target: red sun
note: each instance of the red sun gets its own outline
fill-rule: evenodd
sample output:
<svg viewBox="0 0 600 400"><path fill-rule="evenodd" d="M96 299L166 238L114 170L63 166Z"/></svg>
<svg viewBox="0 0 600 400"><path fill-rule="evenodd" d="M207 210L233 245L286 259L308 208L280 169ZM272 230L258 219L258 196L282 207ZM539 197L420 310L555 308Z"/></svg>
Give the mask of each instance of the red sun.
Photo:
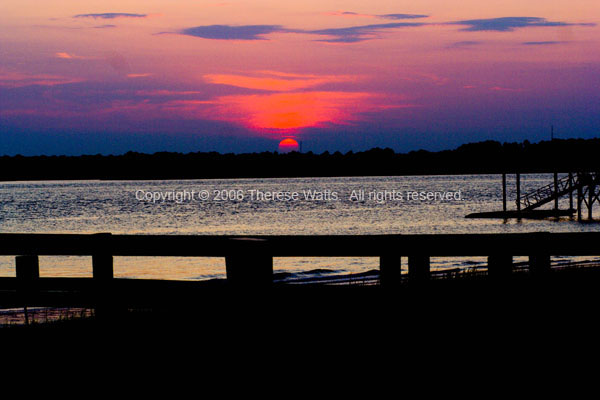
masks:
<svg viewBox="0 0 600 400"><path fill-rule="evenodd" d="M289 138L284 138L279 144L279 152L282 153L287 153L295 151L299 151L299 144L295 139Z"/></svg>

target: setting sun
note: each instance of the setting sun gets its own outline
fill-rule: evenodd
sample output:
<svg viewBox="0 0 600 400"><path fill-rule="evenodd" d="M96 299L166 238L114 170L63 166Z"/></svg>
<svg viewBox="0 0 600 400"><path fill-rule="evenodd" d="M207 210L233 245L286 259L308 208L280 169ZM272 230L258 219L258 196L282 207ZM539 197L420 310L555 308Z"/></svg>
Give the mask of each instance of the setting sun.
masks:
<svg viewBox="0 0 600 400"><path fill-rule="evenodd" d="M284 138L279 144L279 152L282 153L286 153L295 151L299 151L299 144L295 139L289 138Z"/></svg>

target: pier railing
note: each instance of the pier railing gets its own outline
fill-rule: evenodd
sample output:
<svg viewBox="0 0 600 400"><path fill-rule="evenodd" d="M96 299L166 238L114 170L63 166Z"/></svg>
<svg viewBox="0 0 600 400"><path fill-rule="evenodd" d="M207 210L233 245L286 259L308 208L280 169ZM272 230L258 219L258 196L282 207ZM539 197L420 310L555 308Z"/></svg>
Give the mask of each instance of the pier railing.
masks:
<svg viewBox="0 0 600 400"><path fill-rule="evenodd" d="M550 271L550 256L589 256L600 255L600 232L583 233L462 234L461 234L419 235L299 236L195 236L84 234L0 234L0 256L16 256L16 280L24 283L39 279L39 265L38 256L92 256L93 282L108 282L113 280L113 257L132 256L223 257L226 262L226 274L228 283L238 286L270 285L273 279L273 257L378 257L380 261L380 284L392 286L400 282L402 257L407 257L409 281L426 282L430 276L430 257L487 256L489 276L503 276L513 271L513 256L529 256L529 268L532 273L542 273Z"/></svg>
<svg viewBox="0 0 600 400"><path fill-rule="evenodd" d="M559 197L570 192L570 191L575 190L577 186L582 184L578 180L578 176L576 175L570 174L568 175L556 180L554 183L548 184L529 193L522 195L520 199L521 203L521 209L524 210L534 209L553 200L555 197Z"/></svg>
<svg viewBox="0 0 600 400"><path fill-rule="evenodd" d="M591 207L594 201L598 201L597 187L600 183L600 172L579 172L575 174L571 173L559 179L557 173L554 173L554 182L544 186L524 195L520 195L520 188L517 189L517 206L519 210L530 211L538 208L553 201L555 202L555 209L558 209L558 202L561 197L568 194L571 196L570 201L570 208L573 209L573 193L577 193L577 207L580 220L581 218L581 203L584 202L590 211L589 219L591 219ZM505 175L502 182L505 187ZM584 198L586 194L588 199Z"/></svg>

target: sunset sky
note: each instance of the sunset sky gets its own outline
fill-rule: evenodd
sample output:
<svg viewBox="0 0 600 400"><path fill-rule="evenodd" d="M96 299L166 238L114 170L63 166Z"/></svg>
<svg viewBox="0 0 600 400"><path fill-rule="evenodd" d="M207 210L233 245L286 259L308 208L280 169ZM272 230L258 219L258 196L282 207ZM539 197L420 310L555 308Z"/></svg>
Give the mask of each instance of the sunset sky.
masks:
<svg viewBox="0 0 600 400"><path fill-rule="evenodd" d="M208 151L231 152L275 151L286 137L303 143L303 151L357 151L379 146L401 151L449 149L468 142L486 140L534 142L549 139L552 124L557 138L600 136L600 5L597 0L420 0L362 0L244 1L156 0L3 0L0 4L0 154L119 154L129 151Z"/></svg>

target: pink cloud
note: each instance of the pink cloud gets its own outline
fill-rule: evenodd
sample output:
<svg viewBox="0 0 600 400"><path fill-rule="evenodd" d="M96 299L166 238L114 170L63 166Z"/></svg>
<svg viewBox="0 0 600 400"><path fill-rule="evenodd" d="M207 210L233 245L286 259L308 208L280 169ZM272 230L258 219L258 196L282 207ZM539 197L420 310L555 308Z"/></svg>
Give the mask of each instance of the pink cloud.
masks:
<svg viewBox="0 0 600 400"><path fill-rule="evenodd" d="M131 78L135 78L148 77L154 75L151 73L131 73L127 74L127 77Z"/></svg>
<svg viewBox="0 0 600 400"><path fill-rule="evenodd" d="M61 59L97 59L97 57L81 56L66 52L57 52L59 53L55 53L55 57Z"/></svg>
<svg viewBox="0 0 600 400"><path fill-rule="evenodd" d="M353 12L345 11L337 11L333 12L328 12L324 13L325 15L332 16L337 16L351 18L374 18L377 16L368 14L362 14Z"/></svg>
<svg viewBox="0 0 600 400"><path fill-rule="evenodd" d="M0 71L0 87L14 88L37 85L44 86L51 86L81 82L85 80L78 78L47 74L33 74L11 71Z"/></svg>
<svg viewBox="0 0 600 400"><path fill-rule="evenodd" d="M491 87L490 90L494 91L513 92L520 92L524 91L524 89L518 88L509 88L497 86L493 86L495 87Z"/></svg>
<svg viewBox="0 0 600 400"><path fill-rule="evenodd" d="M249 89L253 89L278 92L285 92L314 87L329 83L355 81L356 77L344 75L326 75L296 74L273 71L262 71L252 74L212 74L204 75L204 79L209 83L227 85Z"/></svg>

